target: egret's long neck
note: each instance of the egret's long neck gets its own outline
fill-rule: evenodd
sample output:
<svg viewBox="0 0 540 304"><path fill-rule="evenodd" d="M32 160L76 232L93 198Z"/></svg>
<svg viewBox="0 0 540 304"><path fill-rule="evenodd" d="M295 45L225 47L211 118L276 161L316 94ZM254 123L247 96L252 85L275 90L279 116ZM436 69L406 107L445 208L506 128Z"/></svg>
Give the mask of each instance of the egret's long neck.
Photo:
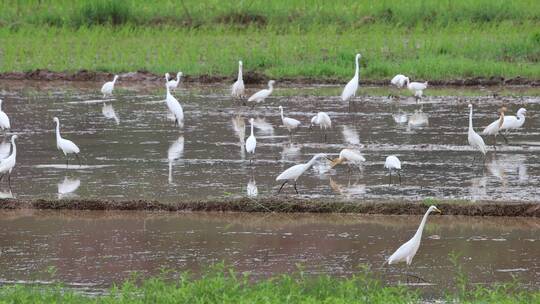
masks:
<svg viewBox="0 0 540 304"><path fill-rule="evenodd" d="M112 84L113 82L113 86L117 80L117 78L116 76L113 80Z"/></svg>
<svg viewBox="0 0 540 304"><path fill-rule="evenodd" d="M17 151L15 141L15 139L12 139L12 156L15 157L16 157L16 153Z"/></svg>
<svg viewBox="0 0 540 304"><path fill-rule="evenodd" d="M499 120L499 128L502 127L502 126L504 122L504 112L501 112Z"/></svg>
<svg viewBox="0 0 540 304"><path fill-rule="evenodd" d="M242 72L242 65L239 65L238 74L238 80L242 80L243 75Z"/></svg>
<svg viewBox="0 0 540 304"><path fill-rule="evenodd" d="M360 58L356 57L355 62L356 62L355 75L354 77L357 78L359 77L359 59Z"/></svg>
<svg viewBox="0 0 540 304"><path fill-rule="evenodd" d="M169 75L166 74L165 77L166 82L170 81L169 80Z"/></svg>
<svg viewBox="0 0 540 304"><path fill-rule="evenodd" d="M176 81L179 82L181 76L180 73L177 73Z"/></svg>
<svg viewBox="0 0 540 304"><path fill-rule="evenodd" d="M307 168L311 167L318 158L318 155L316 155L306 164Z"/></svg>
<svg viewBox="0 0 540 304"><path fill-rule="evenodd" d="M251 136L254 136L254 129L253 122L251 122Z"/></svg>
<svg viewBox="0 0 540 304"><path fill-rule="evenodd" d="M281 119L284 120L283 108L280 109L281 113Z"/></svg>
<svg viewBox="0 0 540 304"><path fill-rule="evenodd" d="M166 90L167 94L166 92L167 96L171 95L170 92L169 86L167 84L166 86Z"/></svg>
<svg viewBox="0 0 540 304"><path fill-rule="evenodd" d="M57 141L61 138L60 131L59 121L58 123L57 121L56 126L56 135Z"/></svg>
<svg viewBox="0 0 540 304"><path fill-rule="evenodd" d="M0 99L0 111L2 111L2 102Z"/></svg>
<svg viewBox="0 0 540 304"><path fill-rule="evenodd" d="M273 84L271 83L269 83L269 91L272 92L273 90Z"/></svg>
<svg viewBox="0 0 540 304"><path fill-rule="evenodd" d="M425 214L413 238L420 239L421 239L424 227L426 223L427 219L428 216L431 211L429 209Z"/></svg>
<svg viewBox="0 0 540 304"><path fill-rule="evenodd" d="M473 110L471 106L470 110L469 121L469 130L473 130L473 125L472 120Z"/></svg>

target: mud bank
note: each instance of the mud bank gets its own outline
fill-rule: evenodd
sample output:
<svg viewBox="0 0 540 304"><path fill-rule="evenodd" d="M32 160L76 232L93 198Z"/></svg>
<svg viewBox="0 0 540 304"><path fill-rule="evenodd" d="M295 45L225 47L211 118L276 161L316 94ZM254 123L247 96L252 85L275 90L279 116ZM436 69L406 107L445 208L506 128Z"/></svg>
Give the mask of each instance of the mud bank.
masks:
<svg viewBox="0 0 540 304"><path fill-rule="evenodd" d="M78 199L70 200L31 200L9 199L0 201L0 209L37 209L60 210L127 210L185 212L202 211L225 212L266 212L289 213L299 212L308 213L347 213L393 215L419 215L424 213L427 206L434 203L447 215L484 216L505 216L540 217L540 203L503 202L436 201L422 202L404 201L359 201L353 202L331 201L291 198L270 198L255 199L244 198L207 200L203 201L185 201L170 203L164 203L156 201L136 200L123 201L107 200L82 200Z"/></svg>
<svg viewBox="0 0 540 304"><path fill-rule="evenodd" d="M13 80L64 81L105 81L109 80L113 77L113 73L82 70L73 73L67 72L56 72L45 69L39 69L34 71L22 72L8 72L0 73L0 79ZM491 77L487 78L479 77L459 79L441 80L435 80L429 82L433 85L452 86L489 86L512 85L519 85L540 86L540 80L523 78L518 76L518 77L506 79L502 77ZM289 78L285 77L276 79L281 83L302 84L343 84L344 80L336 78L317 78L303 77ZM207 75L191 76L187 75L182 78L185 82L206 84L211 83L234 83L236 76L225 76ZM163 76L146 71L119 73L121 79L132 81L147 81L158 82L163 81ZM270 78L264 74L257 72L249 71L244 74L244 82L247 84L258 84L267 82ZM388 85L389 80L376 80L362 79L361 82L367 85ZM175 74L175 71L171 71L170 74Z"/></svg>

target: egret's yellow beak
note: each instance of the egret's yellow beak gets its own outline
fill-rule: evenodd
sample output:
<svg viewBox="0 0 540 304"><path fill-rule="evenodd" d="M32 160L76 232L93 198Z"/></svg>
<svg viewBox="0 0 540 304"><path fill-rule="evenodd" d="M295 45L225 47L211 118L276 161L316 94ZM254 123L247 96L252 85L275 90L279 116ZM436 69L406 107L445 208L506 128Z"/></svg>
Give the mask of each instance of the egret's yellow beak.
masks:
<svg viewBox="0 0 540 304"><path fill-rule="evenodd" d="M435 208L435 211L442 214L442 211L437 208Z"/></svg>

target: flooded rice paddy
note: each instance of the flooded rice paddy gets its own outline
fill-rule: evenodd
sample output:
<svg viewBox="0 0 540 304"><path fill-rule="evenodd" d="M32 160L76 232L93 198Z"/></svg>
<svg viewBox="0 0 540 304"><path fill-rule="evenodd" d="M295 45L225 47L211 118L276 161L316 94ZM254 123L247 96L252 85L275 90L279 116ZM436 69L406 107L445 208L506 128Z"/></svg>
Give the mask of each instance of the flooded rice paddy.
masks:
<svg viewBox="0 0 540 304"><path fill-rule="evenodd" d="M0 153L7 155L9 134L19 134L17 164L13 173L11 192L3 180L0 188L2 197L42 198L154 199L167 202L190 198L275 195L280 185L275 182L275 177L289 166L308 161L315 153L324 152L335 158L341 149L349 147L358 148L366 158L365 165L348 173L347 167L330 168L327 160L320 161L298 180L300 195L316 198L383 199L387 198L422 199L426 197L457 199L512 201L538 201L540 197L539 183L540 165L540 99L538 92L523 91L519 88L499 94L500 89L456 88L428 89L424 100L418 105L404 90L399 101L386 97L390 93L399 93L389 88L363 88L350 113L347 105L336 97L341 89L337 87L277 88L273 96L254 108L243 106L230 98L228 88L224 86L185 87L174 93L184 108L185 120L183 129L176 128L168 116L164 101L165 91L158 87L135 87L119 82L113 99L104 100L99 92L100 83L44 83L3 81L0 85L0 96L4 101L2 108L11 118L12 128L0 146ZM479 132L498 117L497 110L504 103L512 116L521 106L528 109L525 127L508 135L509 145L500 138L496 151L490 146L484 166L480 160L473 164L473 157L480 155L467 145L468 102L474 103L474 127ZM60 117L62 136L74 141L81 149L82 167L73 159L66 168L64 156L56 149L53 116ZM389 186L387 172L383 167L385 156L396 154L403 161L402 184ZM309 121L319 111L326 111L332 119L333 127L325 135L316 127L310 130ZM253 162L246 153L242 143L249 134L249 118L254 118L257 147ZM302 121L300 129L291 137L281 123L278 105L284 106L285 115ZM284 195L294 195L293 187L286 187ZM494 140L485 137L487 144Z"/></svg>
<svg viewBox="0 0 540 304"><path fill-rule="evenodd" d="M410 238L416 229L421 216L369 216L322 214L173 213L102 211L46 211L19 210L15 211L0 211L0 279L2 283L23 282L49 282L53 279L65 282L70 286L93 292L130 277L136 272L145 276L159 274L163 268L177 273L187 271L197 274L213 263L225 262L241 272L249 271L255 279L283 273L293 273L301 269L307 273L348 276L360 271L359 264L370 264L375 273L390 283L406 282L403 265L379 268L383 261L403 242ZM458 261L472 283L510 282L515 277L521 284L535 289L540 287L540 267L538 256L540 249L540 223L534 218L481 218L432 215L429 219L422 244L408 272L421 277L429 283L424 289L427 293L435 293L454 284L455 268L449 260L450 252L460 253Z"/></svg>

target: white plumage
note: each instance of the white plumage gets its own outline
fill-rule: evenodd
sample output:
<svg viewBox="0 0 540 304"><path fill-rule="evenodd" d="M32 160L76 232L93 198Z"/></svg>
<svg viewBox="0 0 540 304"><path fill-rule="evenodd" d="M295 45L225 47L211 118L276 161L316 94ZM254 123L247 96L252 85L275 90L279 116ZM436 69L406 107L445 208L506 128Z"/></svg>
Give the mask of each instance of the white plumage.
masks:
<svg viewBox="0 0 540 304"><path fill-rule="evenodd" d="M17 140L17 135L13 135L11 138L11 142L12 150L11 154L6 158L0 160L0 182L6 173L7 175L8 173L8 183L10 186L10 179L11 173L16 164L16 157L17 151L15 141L16 138Z"/></svg>
<svg viewBox="0 0 540 304"><path fill-rule="evenodd" d="M427 81L423 83L419 82L409 82L409 80L408 78L406 79L407 87L412 93L414 93L415 98L418 99L422 98L423 94L423 91L428 87L428 83Z"/></svg>
<svg viewBox="0 0 540 304"><path fill-rule="evenodd" d="M247 138L245 147L247 152L251 154L253 154L255 153L256 143L256 138L254 135L254 120L252 117L250 120L251 129L251 133L249 137Z"/></svg>
<svg viewBox="0 0 540 304"><path fill-rule="evenodd" d="M502 124L501 130L509 130L518 129L522 127L525 122L525 115L527 111L525 108L521 108L516 112L517 117L515 116L509 115L511 116L505 116L503 126Z"/></svg>
<svg viewBox="0 0 540 304"><path fill-rule="evenodd" d="M243 65L242 61L238 61L238 76L236 82L232 85L231 90L231 96L234 98L243 98L245 90L243 78L243 70L242 72Z"/></svg>
<svg viewBox="0 0 540 304"><path fill-rule="evenodd" d="M117 75L115 75L113 81L106 82L102 87L101 90L102 93L104 98L112 95L112 93L114 89L115 83L117 80L119 76Z"/></svg>
<svg viewBox="0 0 540 304"><path fill-rule="evenodd" d="M279 106L279 110L280 108L282 122L285 127L289 132L290 133L295 129L301 124L301 122L295 119L287 117L284 116L283 107L281 106Z"/></svg>
<svg viewBox="0 0 540 304"><path fill-rule="evenodd" d="M401 74L397 74L399 75L394 76L391 81L391 84L397 86L395 87L401 88L405 86L409 80L409 78Z"/></svg>
<svg viewBox="0 0 540 304"><path fill-rule="evenodd" d="M359 167L361 166L362 162L365 162L366 160L360 152L356 149L345 148L347 149L342 149L340 152L339 157L331 161L331 166L332 168L340 164L346 164L350 166L353 165Z"/></svg>
<svg viewBox="0 0 540 304"><path fill-rule="evenodd" d="M506 109L507 108L503 107L499 110L500 114L499 119L491 123L491 124L484 128L483 132L482 130L482 135L490 136L490 135L494 136L494 140L496 145L496 137L499 133L504 122L505 118L504 111L505 113Z"/></svg>
<svg viewBox="0 0 540 304"><path fill-rule="evenodd" d="M347 83L341 95L342 102L343 101L348 101L356 95L356 92L359 86L359 59L361 58L361 54L356 54L355 61L356 66L355 69L355 74L353 78Z"/></svg>
<svg viewBox="0 0 540 304"><path fill-rule="evenodd" d="M331 119L327 113L323 112L318 112L311 120L311 125L319 125L321 129L327 130L325 129L331 128L332 122L331 124Z"/></svg>
<svg viewBox="0 0 540 304"><path fill-rule="evenodd" d="M391 155L386 158L385 162L384 167L385 168L389 170L389 175L390 179L389 181L390 185L391 183L392 172L394 171L398 174L400 185L401 183L401 177L399 172L401 169L401 163L399 159L394 155Z"/></svg>
<svg viewBox="0 0 540 304"><path fill-rule="evenodd" d="M71 179L66 176L63 181L62 181L57 184L58 190L58 196L60 199L65 197L74 192L80 187L80 179Z"/></svg>
<svg viewBox="0 0 540 304"><path fill-rule="evenodd" d="M291 167L282 172L276 179L276 181L284 181L279 190L278 193L280 192L287 182L294 182L294 189L298 195L298 191L296 187L296 183L298 178L314 164L317 159L322 158L327 156L323 153L319 153L314 156L309 162L302 164L298 164Z"/></svg>
<svg viewBox="0 0 540 304"><path fill-rule="evenodd" d="M168 79L170 78L170 74L168 73L165 74L166 79L166 83L167 87L171 90L175 90L178 86L180 83L181 78L183 74L182 72L178 72L176 76L176 79Z"/></svg>
<svg viewBox="0 0 540 304"><path fill-rule="evenodd" d="M58 118L54 116L53 120L56 124L56 134L57 148L63 152L66 158L66 167L68 164L68 154L75 154L80 166L80 160L78 156L80 152L79 148L75 143L70 140L65 139L61 137L60 132L60 123Z"/></svg>
<svg viewBox="0 0 540 304"><path fill-rule="evenodd" d="M421 110L415 110L415 113L409 117L408 122L408 126L412 128L420 127L428 125L429 121L428 115L426 114Z"/></svg>
<svg viewBox="0 0 540 304"><path fill-rule="evenodd" d="M273 91L273 86L275 82L274 80L270 80L268 83L268 89L264 89L257 92L250 97L249 96L248 102L254 101L258 103L261 102L263 102L266 98L270 96Z"/></svg>
<svg viewBox="0 0 540 304"><path fill-rule="evenodd" d="M119 117L117 115L112 105L113 104L110 104L104 103L102 109L102 114L103 114L105 118L112 119L113 119L118 126L120 123Z"/></svg>
<svg viewBox="0 0 540 304"><path fill-rule="evenodd" d="M170 90L168 86L166 86L166 103L169 110L174 116L175 118L175 125L177 125L183 128L183 124L184 116L182 107L178 101L170 92Z"/></svg>
<svg viewBox="0 0 540 304"><path fill-rule="evenodd" d="M421 241L423 230L427 220L428 215L433 211L441 213L441 211L435 206L430 206L424 216L414 236L408 241L402 245L389 257L387 261L389 265L395 264L399 262L406 262L407 266L411 264L414 257L419 248Z"/></svg>
<svg viewBox="0 0 540 304"><path fill-rule="evenodd" d="M2 107L2 99L0 99L0 127L2 130L6 130L10 129L10 122L9 118L6 113L2 110L1 105Z"/></svg>
<svg viewBox="0 0 540 304"><path fill-rule="evenodd" d="M172 170L172 166L174 162L182 157L184 150L184 138L183 136L179 136L169 147L167 155L169 166L169 174L168 179L169 183L173 183Z"/></svg>
<svg viewBox="0 0 540 304"><path fill-rule="evenodd" d="M481 136L476 133L473 128L472 118L473 114L473 108L472 104L469 104L468 106L470 110L469 119L468 138L469 146L470 144L473 148L479 150L484 156L487 152L487 150L484 141Z"/></svg>

